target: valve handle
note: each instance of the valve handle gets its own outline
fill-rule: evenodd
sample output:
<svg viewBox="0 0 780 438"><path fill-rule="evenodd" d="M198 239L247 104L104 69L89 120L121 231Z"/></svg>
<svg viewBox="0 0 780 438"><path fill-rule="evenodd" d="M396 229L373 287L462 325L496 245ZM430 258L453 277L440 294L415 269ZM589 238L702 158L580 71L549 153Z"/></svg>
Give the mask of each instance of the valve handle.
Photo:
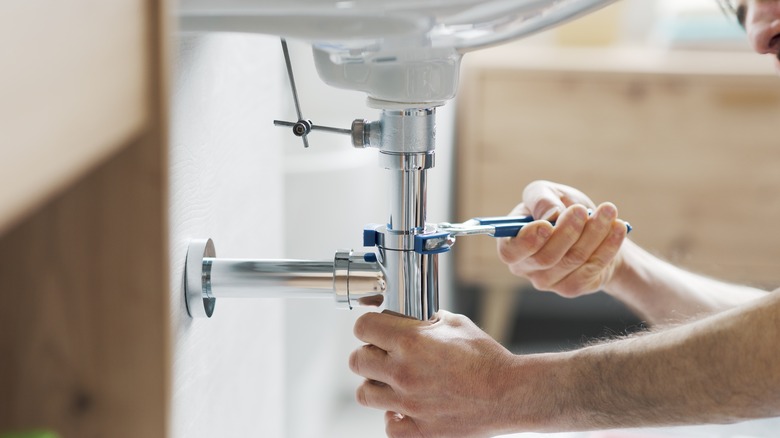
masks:
<svg viewBox="0 0 780 438"><path fill-rule="evenodd" d="M305 149L309 147L307 136L311 129L311 122L303 118L294 77L290 56L286 39L281 38L281 44L289 80L298 121L292 124L294 134L302 138ZM277 125L275 120L275 125Z"/></svg>
<svg viewBox="0 0 780 438"><path fill-rule="evenodd" d="M302 138L305 149L309 147L307 135L313 130L319 130L328 132L352 135L351 129L329 127L314 124L309 120L303 117L300 105L287 43L285 39L281 37L281 44L292 93L298 121L293 122L278 120L274 120L274 126L281 126L292 127L293 134Z"/></svg>

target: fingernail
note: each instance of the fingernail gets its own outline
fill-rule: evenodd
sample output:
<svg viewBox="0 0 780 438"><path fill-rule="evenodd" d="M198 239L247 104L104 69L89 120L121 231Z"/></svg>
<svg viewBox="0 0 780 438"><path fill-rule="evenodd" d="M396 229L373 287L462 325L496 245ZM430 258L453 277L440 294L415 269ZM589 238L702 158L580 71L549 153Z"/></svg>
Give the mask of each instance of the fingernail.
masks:
<svg viewBox="0 0 780 438"><path fill-rule="evenodd" d="M611 206L607 205L599 208L598 213L601 218L605 221L609 221L613 220L617 218L617 212L615 208Z"/></svg>
<svg viewBox="0 0 780 438"><path fill-rule="evenodd" d="M589 215L588 214L587 210L585 210L581 208L577 208L575 209L574 210L574 214L577 219L583 222L587 220Z"/></svg>
<svg viewBox="0 0 780 438"><path fill-rule="evenodd" d="M543 214L540 219L543 220L551 221L553 218L557 217L560 213L560 208L558 207L552 207Z"/></svg>
<svg viewBox="0 0 780 438"><path fill-rule="evenodd" d="M547 226L540 226L537 230L537 235L542 238L545 239L549 238L551 236L551 232L552 230Z"/></svg>

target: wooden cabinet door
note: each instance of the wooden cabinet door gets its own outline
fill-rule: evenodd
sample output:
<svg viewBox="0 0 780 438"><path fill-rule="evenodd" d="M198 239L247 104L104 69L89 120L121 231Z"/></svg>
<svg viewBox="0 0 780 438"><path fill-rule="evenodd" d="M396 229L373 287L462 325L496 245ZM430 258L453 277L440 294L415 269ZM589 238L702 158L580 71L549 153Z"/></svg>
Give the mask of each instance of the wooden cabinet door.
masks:
<svg viewBox="0 0 780 438"><path fill-rule="evenodd" d="M0 432L47 429L65 437L165 437L167 429L169 356L168 339L166 180L166 144L163 76L164 2L122 0L105 2L77 1L16 1L0 3L0 173L3 179L0 190L0 298Z"/></svg>

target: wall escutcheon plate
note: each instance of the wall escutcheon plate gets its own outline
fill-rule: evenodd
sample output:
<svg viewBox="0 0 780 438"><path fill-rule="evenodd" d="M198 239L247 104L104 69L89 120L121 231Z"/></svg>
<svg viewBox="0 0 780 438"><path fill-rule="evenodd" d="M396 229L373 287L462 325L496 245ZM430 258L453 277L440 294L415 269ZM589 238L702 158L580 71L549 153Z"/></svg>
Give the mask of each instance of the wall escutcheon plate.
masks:
<svg viewBox="0 0 780 438"><path fill-rule="evenodd" d="M210 318L213 314L216 301L216 298L210 297L205 291L209 289L203 284L204 278L207 278L204 272L205 266L203 262L204 257L215 258L216 256L214 245L211 239L198 239L190 241L186 258L184 280L184 293L187 310L189 315L194 318Z"/></svg>

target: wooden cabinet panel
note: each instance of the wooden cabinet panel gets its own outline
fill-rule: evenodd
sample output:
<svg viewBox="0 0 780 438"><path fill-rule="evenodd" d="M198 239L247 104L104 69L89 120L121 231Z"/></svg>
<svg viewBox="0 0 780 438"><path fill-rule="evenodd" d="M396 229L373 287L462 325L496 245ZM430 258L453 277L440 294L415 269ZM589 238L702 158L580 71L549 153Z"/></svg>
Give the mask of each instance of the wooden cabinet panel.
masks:
<svg viewBox="0 0 780 438"><path fill-rule="evenodd" d="M668 55L673 59L649 63L618 63L611 54L594 52L583 58L580 53L551 51L545 59L524 57L522 52L510 53L503 48L488 58L471 60L467 67L459 107L458 183L458 220L476 216L506 214L520 199L522 188L535 179L547 179L573 185L591 196L595 202L612 201L620 208L621 216L636 226L631 238L649 250L699 272L730 280L768 286L780 285L780 234L773 232L770 224L780 217L779 149L776 126L780 116L780 81L760 65L743 54L721 55L721 62L715 62L714 54ZM472 238L458 240L457 271L463 281L501 286L517 282L497 259L493 240Z"/></svg>
<svg viewBox="0 0 780 438"><path fill-rule="evenodd" d="M3 395L0 411L0 431L43 429L53 430L63 438L138 437L164 437L166 432L169 364L168 354L167 263L160 144L148 138L142 142L130 145L96 172L82 180L0 239L0 276L4 282L0 294L5 304L0 307L0 391Z"/></svg>
<svg viewBox="0 0 780 438"><path fill-rule="evenodd" d="M20 1L0 2L0 134L0 175L4 176L0 190L0 232L31 211L142 132L146 120L150 94L149 71L152 66L149 62L150 29L148 20L149 2L128 0L101 2L77 0L68 2L50 1Z"/></svg>
<svg viewBox="0 0 780 438"><path fill-rule="evenodd" d="M64 438L139 437L164 437L167 433L169 394L169 347L167 205L167 143L164 75L165 1L105 1L17 1L0 3L0 174L4 178L0 191L0 300L0 436L3 432L47 429Z"/></svg>

